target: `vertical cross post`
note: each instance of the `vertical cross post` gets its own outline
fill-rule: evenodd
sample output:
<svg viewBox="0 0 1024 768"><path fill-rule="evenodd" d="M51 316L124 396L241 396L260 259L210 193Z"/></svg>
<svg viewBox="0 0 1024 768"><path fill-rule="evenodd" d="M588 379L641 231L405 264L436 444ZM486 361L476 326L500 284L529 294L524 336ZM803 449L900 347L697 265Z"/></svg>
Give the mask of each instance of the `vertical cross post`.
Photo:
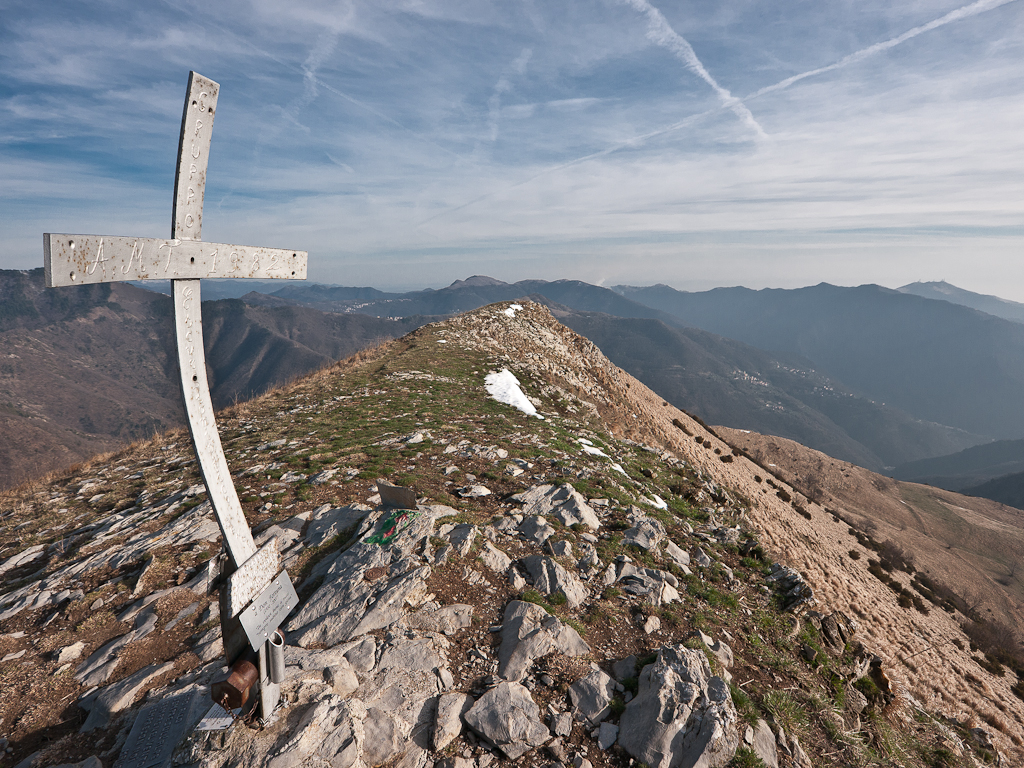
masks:
<svg viewBox="0 0 1024 768"><path fill-rule="evenodd" d="M191 71L184 105L174 186L171 240L113 236L44 234L44 263L46 284L50 287L131 280L171 279L176 346L188 425L201 474L228 553L230 577L220 592L222 633L228 663L237 659L247 643L260 654L261 712L267 718L276 706L280 688L269 679L269 660L273 650L270 640L282 620L298 601L287 574L278 575L279 557L273 540L258 551L241 507L221 445L208 384L202 329L200 282L202 278L306 279L307 252L203 242L201 236L207 164L219 91L219 84Z"/></svg>

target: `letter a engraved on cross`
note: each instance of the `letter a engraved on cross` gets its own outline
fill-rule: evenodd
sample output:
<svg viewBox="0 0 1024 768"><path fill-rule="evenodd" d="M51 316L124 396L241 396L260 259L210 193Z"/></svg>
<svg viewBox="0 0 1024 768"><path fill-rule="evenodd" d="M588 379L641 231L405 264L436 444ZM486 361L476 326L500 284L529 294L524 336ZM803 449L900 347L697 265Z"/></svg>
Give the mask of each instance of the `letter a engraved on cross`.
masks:
<svg viewBox="0 0 1024 768"><path fill-rule="evenodd" d="M220 85L191 71L184 106L174 186L171 239L61 234L43 234L45 281L51 287L107 282L171 279L175 333L182 388L189 428L202 476L234 571L221 591L222 625L226 657L230 663L242 652L246 641L260 654L262 716L268 717L278 701L278 687L264 676L276 626L251 630L245 614L267 612L260 600L277 573L279 560L274 539L258 552L234 487L217 430L207 378L201 316L200 281L205 278L306 279L307 252L202 242L201 234L207 163ZM277 613L287 613L298 601L287 575L275 582L287 583L282 598L280 586L273 591Z"/></svg>

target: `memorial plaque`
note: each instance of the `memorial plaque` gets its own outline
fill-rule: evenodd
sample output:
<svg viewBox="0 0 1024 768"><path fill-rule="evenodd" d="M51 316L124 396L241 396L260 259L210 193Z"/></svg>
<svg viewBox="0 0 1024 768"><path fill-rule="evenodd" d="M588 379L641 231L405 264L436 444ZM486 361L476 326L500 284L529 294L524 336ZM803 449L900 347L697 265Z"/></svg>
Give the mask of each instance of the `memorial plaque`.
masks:
<svg viewBox="0 0 1024 768"><path fill-rule="evenodd" d="M205 696L198 689L188 693L177 695L147 706L138 714L114 768L161 768L170 765L173 750L184 734L192 727L205 707Z"/></svg>
<svg viewBox="0 0 1024 768"><path fill-rule="evenodd" d="M258 650L266 643L274 632L298 603L298 597L287 573L282 571L260 595L238 617L253 649Z"/></svg>
<svg viewBox="0 0 1024 768"><path fill-rule="evenodd" d="M227 602L230 617L235 617L259 594L265 589L279 570L279 557L276 538L272 538L263 547L241 565L227 580Z"/></svg>

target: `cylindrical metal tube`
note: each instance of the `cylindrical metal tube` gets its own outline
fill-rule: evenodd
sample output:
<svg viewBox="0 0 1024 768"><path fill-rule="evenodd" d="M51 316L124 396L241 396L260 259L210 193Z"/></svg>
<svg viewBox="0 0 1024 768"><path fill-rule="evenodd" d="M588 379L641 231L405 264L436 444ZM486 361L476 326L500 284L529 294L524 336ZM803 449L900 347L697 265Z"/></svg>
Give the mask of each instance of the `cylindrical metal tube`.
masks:
<svg viewBox="0 0 1024 768"><path fill-rule="evenodd" d="M272 683L280 684L284 681L285 673L284 648L284 637L278 629L270 638L268 642L269 658L269 676Z"/></svg>

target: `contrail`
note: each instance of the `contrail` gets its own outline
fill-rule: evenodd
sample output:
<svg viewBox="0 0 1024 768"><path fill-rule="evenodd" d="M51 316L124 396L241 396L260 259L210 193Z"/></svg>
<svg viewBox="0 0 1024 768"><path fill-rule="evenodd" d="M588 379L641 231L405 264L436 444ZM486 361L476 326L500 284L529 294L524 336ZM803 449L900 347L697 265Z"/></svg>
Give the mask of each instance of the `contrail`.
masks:
<svg viewBox="0 0 1024 768"><path fill-rule="evenodd" d="M648 22L647 38L656 44L669 50L686 65L688 69L707 83L716 93L724 106L732 111L747 125L755 131L759 138L766 138L766 133L743 102L717 83L701 62L690 44L671 27L664 15L647 0L624 0L630 7L647 16Z"/></svg>
<svg viewBox="0 0 1024 768"><path fill-rule="evenodd" d="M747 96L745 100L754 99L766 94L782 90L801 80L841 68L879 52L890 49L924 33L946 25L953 22L991 10L1014 1L1015 0L976 0L978 1L952 11L941 17L926 24L914 28L896 37L872 45L848 55L830 65L811 70L792 76L772 85L763 88Z"/></svg>
<svg viewBox="0 0 1024 768"><path fill-rule="evenodd" d="M795 75L760 89L740 99L733 97L724 89L720 89L750 114L743 102L771 93L783 90L804 79L841 68L879 52L890 49L923 33L1010 3L1016 0L978 0L928 23L914 28L898 36L854 52L831 64ZM621 141L602 150L544 169L525 179L498 191L508 191L524 185L544 176L593 159L611 154L625 148L688 126L704 118L734 106L724 101L720 107L690 117L673 124ZM458 212L494 195L497 191L482 195L456 207L437 213L416 225L421 226L450 213ZM643 0L625 0L635 7L644 10L648 8L660 17L659 12ZM710 83L715 83L706 72L685 40L679 38L693 56L696 65Z"/></svg>

